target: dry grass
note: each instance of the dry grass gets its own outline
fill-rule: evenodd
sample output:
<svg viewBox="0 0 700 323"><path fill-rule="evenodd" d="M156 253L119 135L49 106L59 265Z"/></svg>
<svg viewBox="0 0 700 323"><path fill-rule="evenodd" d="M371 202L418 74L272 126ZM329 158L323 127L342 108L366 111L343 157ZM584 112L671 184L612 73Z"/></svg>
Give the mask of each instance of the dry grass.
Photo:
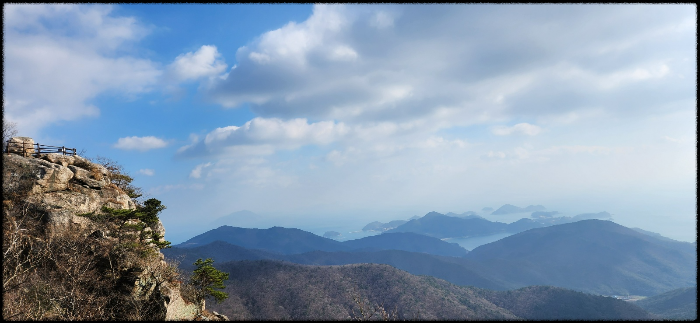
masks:
<svg viewBox="0 0 700 323"><path fill-rule="evenodd" d="M89 236L92 230L78 227L47 239L40 230L42 223L39 215L32 212L30 207L3 207L3 318L11 320L163 320L165 314L164 301L159 293L141 294L141 298L132 296L133 281L140 277L147 283L143 290L149 290L151 285L180 280L177 270L173 265L161 261L157 251L132 240L125 234L116 231L111 238L97 238Z"/></svg>
<svg viewBox="0 0 700 323"><path fill-rule="evenodd" d="M94 179L99 181L103 179L103 175L101 172L99 167L91 167L90 170L91 177L95 178Z"/></svg>
<svg viewBox="0 0 700 323"><path fill-rule="evenodd" d="M107 221L93 221L86 227L74 227L49 236L46 231L45 210L26 202L37 178L26 168L3 164L3 191L7 193L3 200L3 319L8 320L163 320L165 316L165 300L159 289L154 287L183 280L174 265L162 262L158 250L145 245L136 237L120 230L114 223ZM134 294L134 283L138 280L146 292ZM69 191L81 192L86 189L73 184L68 187ZM99 180L103 174L97 169L91 169L92 176ZM124 191L117 185L111 182L108 186L120 193ZM92 235L96 229L109 234ZM107 201L118 204L118 200L113 197Z"/></svg>

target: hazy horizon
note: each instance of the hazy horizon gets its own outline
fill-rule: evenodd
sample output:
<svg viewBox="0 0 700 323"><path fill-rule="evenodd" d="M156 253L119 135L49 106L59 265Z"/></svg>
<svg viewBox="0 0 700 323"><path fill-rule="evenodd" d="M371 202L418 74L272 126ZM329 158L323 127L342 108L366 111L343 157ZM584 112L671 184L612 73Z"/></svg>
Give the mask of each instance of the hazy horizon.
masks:
<svg viewBox="0 0 700 323"><path fill-rule="evenodd" d="M310 230L337 227L359 230L369 222L405 219L432 211L460 213L511 204L521 207L538 204L567 216L607 211L616 223L658 233L683 242L697 240L696 62L697 10L695 5L132 5L42 5L4 4L4 61L3 118L17 124L18 133L42 144L75 147L89 157L104 156L121 163L139 188L168 207L161 215L168 240L178 243L198 234L216 219L245 209L269 218L269 224Z"/></svg>

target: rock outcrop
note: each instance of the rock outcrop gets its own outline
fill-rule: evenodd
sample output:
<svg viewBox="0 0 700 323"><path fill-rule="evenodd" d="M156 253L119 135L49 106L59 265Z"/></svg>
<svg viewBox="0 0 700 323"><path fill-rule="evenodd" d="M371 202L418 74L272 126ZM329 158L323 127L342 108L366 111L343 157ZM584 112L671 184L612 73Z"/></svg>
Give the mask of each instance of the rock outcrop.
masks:
<svg viewBox="0 0 700 323"><path fill-rule="evenodd" d="M34 157L20 150L10 150L2 156L3 168L3 203L10 203L10 196L21 195L21 199L34 210L42 214L44 240L70 232L85 232L98 241L105 239L114 239L114 233L119 230L121 239L129 239L148 247L159 256L132 268L121 268L121 286L125 286L121 292L130 294L134 301L149 303L150 308L155 308L162 318L168 320L193 320L197 319L222 320L217 315L207 314L198 305L186 302L181 295L179 282L161 275L163 269L166 265L163 255L155 245L165 234L165 230L160 220L148 225L137 219L129 219L120 224L116 222L94 221L96 216L110 216L104 212L103 207L118 210L134 210L138 207L128 194L110 181L110 172L104 167L79 156L68 156L60 154L44 154ZM31 138L19 137L25 146L33 142Z"/></svg>
<svg viewBox="0 0 700 323"><path fill-rule="evenodd" d="M34 152L34 142L32 138L26 137L13 137L8 140L8 144L7 149L9 153L19 154L25 157L31 156Z"/></svg>
<svg viewBox="0 0 700 323"><path fill-rule="evenodd" d="M43 154L39 158L25 157L15 154L5 154L3 158L3 192L4 196L20 191L27 195L26 200L37 208L46 212L46 218L48 234L52 235L71 228L74 224L86 228L90 220L78 214L101 213L102 207L106 206L118 210L125 209L134 210L136 206L132 199L124 192L110 182L108 172L103 166L92 163L79 156L66 156L58 154ZM163 228L161 223L157 228Z"/></svg>

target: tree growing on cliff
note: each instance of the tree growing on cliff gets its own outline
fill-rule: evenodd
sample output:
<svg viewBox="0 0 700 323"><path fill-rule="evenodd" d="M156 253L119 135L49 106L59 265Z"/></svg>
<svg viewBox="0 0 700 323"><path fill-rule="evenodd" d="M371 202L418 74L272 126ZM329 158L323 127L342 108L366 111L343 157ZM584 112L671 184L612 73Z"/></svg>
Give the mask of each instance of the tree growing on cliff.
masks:
<svg viewBox="0 0 700 323"><path fill-rule="evenodd" d="M222 291L215 290L225 288L223 282L229 278L229 274L220 271L213 267L214 260L210 258L203 260L200 258L193 264L197 267L193 272L190 282L195 288L195 296L196 300L203 303L204 299L209 296L214 297L217 303L218 303L229 297L228 294Z"/></svg>
<svg viewBox="0 0 700 323"><path fill-rule="evenodd" d="M122 190L137 203L141 203L142 202L138 199L143 196L142 188L132 185L133 178L129 175L121 164L109 158L99 155L93 159L87 158L90 160L103 166L108 170L110 174L109 178L110 182Z"/></svg>

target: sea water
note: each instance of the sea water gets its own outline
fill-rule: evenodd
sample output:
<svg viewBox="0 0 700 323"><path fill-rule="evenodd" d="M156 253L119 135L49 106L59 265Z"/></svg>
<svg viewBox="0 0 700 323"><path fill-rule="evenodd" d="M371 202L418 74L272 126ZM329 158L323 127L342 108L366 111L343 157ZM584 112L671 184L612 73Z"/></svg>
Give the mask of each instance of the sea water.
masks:
<svg viewBox="0 0 700 323"><path fill-rule="evenodd" d="M456 243L467 250L470 251L479 246L494 242L509 236L514 233L500 233L491 235L484 236L464 238L446 238L441 240L452 243Z"/></svg>

